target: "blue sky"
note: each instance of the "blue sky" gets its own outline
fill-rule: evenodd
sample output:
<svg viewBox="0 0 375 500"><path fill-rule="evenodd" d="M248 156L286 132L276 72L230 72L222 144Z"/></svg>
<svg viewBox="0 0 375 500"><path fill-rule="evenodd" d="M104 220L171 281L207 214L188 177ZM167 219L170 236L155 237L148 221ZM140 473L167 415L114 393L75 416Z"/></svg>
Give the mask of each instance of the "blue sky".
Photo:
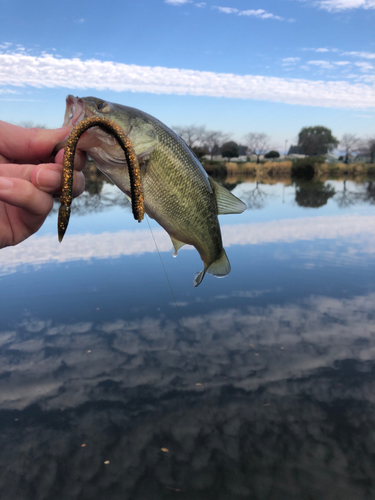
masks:
<svg viewBox="0 0 375 500"><path fill-rule="evenodd" d="M65 109L65 96L70 93L80 96L92 95L139 108L157 117L170 126L195 124L232 134L233 139L239 141L247 132L265 132L270 136L272 145L281 150L287 139L289 145L295 141L302 126L321 125L328 126L339 139L345 133L355 133L361 137L374 134L375 112L375 0L251 0L221 1L169 0L111 1L110 7L96 1L37 2L37 7L31 2L23 0L4 0L1 13L0 56L0 83L1 119L15 123L29 120L52 127L61 126Z"/></svg>

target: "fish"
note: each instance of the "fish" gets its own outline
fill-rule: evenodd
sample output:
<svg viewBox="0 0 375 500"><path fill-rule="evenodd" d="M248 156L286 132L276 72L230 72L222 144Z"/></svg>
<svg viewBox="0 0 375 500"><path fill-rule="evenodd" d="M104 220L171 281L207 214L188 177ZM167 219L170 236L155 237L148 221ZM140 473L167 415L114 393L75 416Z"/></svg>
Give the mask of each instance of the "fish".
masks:
<svg viewBox="0 0 375 500"><path fill-rule="evenodd" d="M144 199L144 208L147 215L158 222L170 236L174 248L173 255L176 256L179 249L186 244L194 246L198 252L204 264L204 269L196 274L192 285L198 286L202 281L206 273L220 278L230 274L231 267L223 245L218 215L225 214L240 214L247 208L245 203L208 175L192 151L178 135L156 118L141 110L94 97L76 97L69 95L66 99L66 110L63 125L74 126L81 121L92 116L107 117L120 127L131 142L139 163ZM130 182L126 159L123 152L116 139L109 133L98 127L93 127L86 131L81 138L78 147L89 154L99 170L130 198Z"/></svg>

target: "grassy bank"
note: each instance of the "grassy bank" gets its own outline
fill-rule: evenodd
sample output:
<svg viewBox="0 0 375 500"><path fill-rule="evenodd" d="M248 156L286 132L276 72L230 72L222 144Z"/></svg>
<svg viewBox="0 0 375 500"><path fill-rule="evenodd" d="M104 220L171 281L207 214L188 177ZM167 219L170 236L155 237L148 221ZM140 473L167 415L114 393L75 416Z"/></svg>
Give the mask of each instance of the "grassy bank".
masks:
<svg viewBox="0 0 375 500"><path fill-rule="evenodd" d="M236 175L243 175L256 177L260 178L273 177L284 177L291 174L292 165L293 165L292 161L286 161L282 162L272 162L260 163L250 162L241 164L233 163L226 163L227 173L228 177Z"/></svg>
<svg viewBox="0 0 375 500"><path fill-rule="evenodd" d="M336 178L355 178L364 176L369 177L375 176L375 164L357 163L346 164L344 163L332 163L320 162L318 158L307 158L295 161L267 162L257 164L256 162L238 163L223 163L205 164L204 167L209 174L218 177L223 177L227 176L228 180L232 178L249 177L259 180L272 178L277 179L289 177L312 178L312 177L319 178L323 177Z"/></svg>

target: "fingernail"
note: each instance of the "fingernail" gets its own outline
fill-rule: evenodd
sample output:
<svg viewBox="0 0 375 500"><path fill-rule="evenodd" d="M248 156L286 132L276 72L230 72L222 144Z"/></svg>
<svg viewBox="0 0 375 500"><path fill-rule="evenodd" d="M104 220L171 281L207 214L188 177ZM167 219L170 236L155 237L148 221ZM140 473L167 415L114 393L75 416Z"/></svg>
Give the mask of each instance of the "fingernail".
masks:
<svg viewBox="0 0 375 500"><path fill-rule="evenodd" d="M60 187L61 183L61 174L55 171L51 170L47 168L43 168L41 169L40 169L37 175L36 180L39 186L43 188L56 188Z"/></svg>
<svg viewBox="0 0 375 500"><path fill-rule="evenodd" d="M2 177L0 177L0 190L7 190L13 187L13 183L10 179Z"/></svg>

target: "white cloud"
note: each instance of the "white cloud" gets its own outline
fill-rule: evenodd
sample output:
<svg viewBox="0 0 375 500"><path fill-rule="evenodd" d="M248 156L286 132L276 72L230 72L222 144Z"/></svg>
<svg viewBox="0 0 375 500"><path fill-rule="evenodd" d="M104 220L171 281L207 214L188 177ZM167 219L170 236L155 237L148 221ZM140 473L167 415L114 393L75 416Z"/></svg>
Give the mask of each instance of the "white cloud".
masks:
<svg viewBox="0 0 375 500"><path fill-rule="evenodd" d="M343 55L347 55L369 59L375 59L375 53L373 53L362 51L351 51L349 52L343 52Z"/></svg>
<svg viewBox="0 0 375 500"><path fill-rule="evenodd" d="M316 3L320 8L326 10L330 12L341 11L359 8L367 9L375 9L375 0L321 0Z"/></svg>
<svg viewBox="0 0 375 500"><path fill-rule="evenodd" d="M283 65L290 65L295 64L300 61L300 57L288 57L283 59Z"/></svg>
<svg viewBox="0 0 375 500"><path fill-rule="evenodd" d="M205 2L201 2L199 3L195 3L194 5L199 8L203 8L206 7L207 4Z"/></svg>
<svg viewBox="0 0 375 500"><path fill-rule="evenodd" d="M307 64L312 65L318 66L324 69L328 69L333 68L333 66L330 62L321 60L314 60L312 61L308 61Z"/></svg>
<svg viewBox="0 0 375 500"><path fill-rule="evenodd" d="M215 8L221 12L227 14L238 13L239 11L239 10L235 8L225 7L216 7L215 5L214 9Z"/></svg>
<svg viewBox="0 0 375 500"><path fill-rule="evenodd" d="M371 84L375 84L375 75L371 75L365 74L366 75L357 76L357 81L365 82L366 83Z"/></svg>
<svg viewBox="0 0 375 500"><path fill-rule="evenodd" d="M267 12L262 9L259 9L255 10L251 9L249 10L241 11L238 15L245 16L249 16L258 17L264 19L271 19L284 20L281 17Z"/></svg>
<svg viewBox="0 0 375 500"><path fill-rule="evenodd" d="M218 10L223 13L228 14L235 14L239 16L243 16L256 17L262 19L267 19L286 20L286 19L268 12L262 9L253 10L255 9L240 11L239 9L230 7L224 7L214 6L213 8ZM294 21L294 19L288 19L288 21Z"/></svg>
<svg viewBox="0 0 375 500"><path fill-rule="evenodd" d="M348 61L337 61L335 62L332 63L339 66L346 66L350 64L350 62Z"/></svg>
<svg viewBox="0 0 375 500"><path fill-rule="evenodd" d="M187 3L191 3L191 0L165 0L165 3L172 5L176 5L177 6L182 5Z"/></svg>
<svg viewBox="0 0 375 500"><path fill-rule="evenodd" d="M365 62L357 62L353 64L358 67L359 67L361 71L366 72L371 70L375 68L374 67L372 64Z"/></svg>
<svg viewBox="0 0 375 500"><path fill-rule="evenodd" d="M15 90L9 89L1 89L0 87L0 94L18 94L19 92Z"/></svg>
<svg viewBox="0 0 375 500"><path fill-rule="evenodd" d="M92 89L102 91L108 89L119 92L129 91L162 94L189 95L262 100L292 104L341 108L375 108L375 88L365 84L352 84L342 81L312 81L304 79L297 79L209 72L172 68L130 65L108 61L72 59L59 58L53 55L43 54L38 57L19 52L0 53L0 85L15 87L57 88L76 89Z"/></svg>
<svg viewBox="0 0 375 500"><path fill-rule="evenodd" d="M312 51L320 53L331 52L339 52L339 49L335 48L330 49L326 48L302 48L303 51Z"/></svg>

